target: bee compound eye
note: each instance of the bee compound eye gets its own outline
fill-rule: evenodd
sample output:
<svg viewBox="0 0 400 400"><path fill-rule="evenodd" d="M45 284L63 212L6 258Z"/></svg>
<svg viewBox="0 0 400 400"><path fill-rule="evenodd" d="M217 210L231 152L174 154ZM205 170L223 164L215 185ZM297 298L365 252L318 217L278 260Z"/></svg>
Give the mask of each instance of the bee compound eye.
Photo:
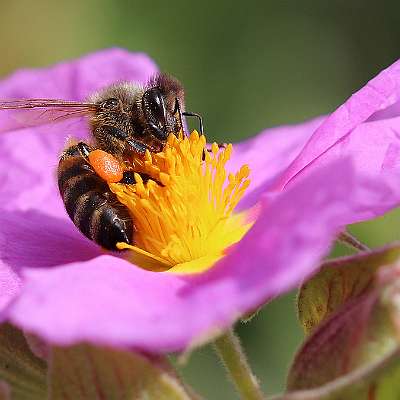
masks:
<svg viewBox="0 0 400 400"><path fill-rule="evenodd" d="M110 98L106 100L105 100L102 105L103 108L109 110L116 109L119 105L119 100L115 98Z"/></svg>
<svg viewBox="0 0 400 400"><path fill-rule="evenodd" d="M143 96L143 103L146 116L149 121L155 123L153 124L165 125L166 115L166 108L163 96L158 88L151 88L146 91Z"/></svg>

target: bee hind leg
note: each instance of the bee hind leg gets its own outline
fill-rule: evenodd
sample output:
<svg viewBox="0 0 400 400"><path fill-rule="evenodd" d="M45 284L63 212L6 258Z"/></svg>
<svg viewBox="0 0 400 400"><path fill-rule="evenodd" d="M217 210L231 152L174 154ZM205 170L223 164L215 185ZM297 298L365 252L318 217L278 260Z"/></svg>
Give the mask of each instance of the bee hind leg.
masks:
<svg viewBox="0 0 400 400"><path fill-rule="evenodd" d="M76 144L76 148L81 156L86 160L90 166L89 158L89 155L93 150L89 145L84 142L80 142ZM134 173L136 172L128 170L123 172L123 176L121 180L117 182L119 183L126 184L137 184ZM154 180L150 175L143 173L137 173L141 176L143 183L147 183L149 179L153 179ZM156 181L157 183L161 185L162 184Z"/></svg>

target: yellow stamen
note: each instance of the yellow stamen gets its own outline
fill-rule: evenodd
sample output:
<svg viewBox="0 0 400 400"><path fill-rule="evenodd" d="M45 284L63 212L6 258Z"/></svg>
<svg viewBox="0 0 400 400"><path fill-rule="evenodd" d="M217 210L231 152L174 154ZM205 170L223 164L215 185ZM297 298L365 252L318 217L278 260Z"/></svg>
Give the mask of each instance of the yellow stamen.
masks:
<svg viewBox="0 0 400 400"><path fill-rule="evenodd" d="M146 269L182 273L199 272L210 267L223 256L226 248L239 241L251 226L245 214L233 214L233 210L243 195L250 182L248 178L250 170L246 164L235 174L227 175L225 167L231 155L232 144L221 150L213 143L211 154L205 150L206 138L194 131L189 138L177 137L171 134L163 151L154 155L147 151L144 157L135 156L132 167L135 172L135 185L110 184L110 188L117 196L120 202L128 207L133 217L135 229L134 240L135 246L120 243L118 247L130 249L129 256L132 262ZM153 177L147 183L143 182L139 173L144 173Z"/></svg>

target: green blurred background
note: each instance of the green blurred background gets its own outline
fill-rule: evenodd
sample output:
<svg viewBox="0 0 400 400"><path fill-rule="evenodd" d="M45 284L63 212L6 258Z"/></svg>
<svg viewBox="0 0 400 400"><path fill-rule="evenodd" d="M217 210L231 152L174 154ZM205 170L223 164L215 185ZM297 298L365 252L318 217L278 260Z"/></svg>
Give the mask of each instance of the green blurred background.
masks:
<svg viewBox="0 0 400 400"><path fill-rule="evenodd" d="M200 112L205 120L208 137L218 141L236 141L255 134L266 127L296 122L331 111L375 74L400 56L400 3L396 1L321 0L309 1L198 1L122 1L90 0L83 2L25 1L1 2L0 31L0 75L4 76L18 68L29 66L39 67L111 46L119 46L134 51L144 51L153 57L162 69L178 77L185 84L188 109ZM296 320L294 295L290 294L265 307L251 323L237 327L252 364L267 393L282 390L289 361L303 337ZM235 394L210 349L204 348L193 353L183 370L185 377L207 399L236 399ZM371 247L398 238L400 214L395 212L381 219L354 227L353 231ZM343 254L343 249L337 247L335 254Z"/></svg>

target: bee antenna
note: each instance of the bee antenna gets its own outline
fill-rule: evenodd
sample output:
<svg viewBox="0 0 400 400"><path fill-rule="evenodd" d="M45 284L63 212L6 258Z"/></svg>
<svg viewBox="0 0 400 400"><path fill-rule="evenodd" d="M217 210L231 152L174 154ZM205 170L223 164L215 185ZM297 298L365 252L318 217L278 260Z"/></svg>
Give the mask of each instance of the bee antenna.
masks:
<svg viewBox="0 0 400 400"><path fill-rule="evenodd" d="M203 134L203 122L202 118L199 114L191 112L183 112L182 115L184 116L188 116L197 118L199 122L199 131L202 136Z"/></svg>

